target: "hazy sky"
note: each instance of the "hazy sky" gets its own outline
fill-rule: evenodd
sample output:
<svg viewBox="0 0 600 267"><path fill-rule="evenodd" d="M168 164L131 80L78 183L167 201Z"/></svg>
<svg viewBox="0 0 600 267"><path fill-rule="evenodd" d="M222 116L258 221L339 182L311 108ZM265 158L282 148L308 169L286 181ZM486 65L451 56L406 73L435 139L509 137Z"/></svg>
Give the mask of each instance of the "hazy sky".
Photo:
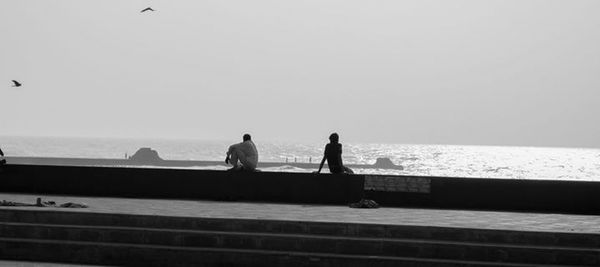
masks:
<svg viewBox="0 0 600 267"><path fill-rule="evenodd" d="M236 139L247 131L260 140L326 141L330 132L338 131L343 142L369 142L600 147L600 18L600 1L454 0L271 0L160 0L104 1L60 0L1 0L0 5L0 135L16 135ZM23 88L11 88L11 79L22 81ZM139 13L146 6L152 6L157 12Z"/></svg>

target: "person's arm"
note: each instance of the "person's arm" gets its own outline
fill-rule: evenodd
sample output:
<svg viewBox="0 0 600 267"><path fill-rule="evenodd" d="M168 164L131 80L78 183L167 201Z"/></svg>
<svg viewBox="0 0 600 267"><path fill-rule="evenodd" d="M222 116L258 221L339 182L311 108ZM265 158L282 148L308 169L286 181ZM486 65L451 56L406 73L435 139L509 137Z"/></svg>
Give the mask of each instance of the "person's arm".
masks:
<svg viewBox="0 0 600 267"><path fill-rule="evenodd" d="M326 159L326 156L324 155L321 162L320 163L318 171L315 173L320 173Z"/></svg>
<svg viewBox="0 0 600 267"><path fill-rule="evenodd" d="M343 169L344 165L342 159L342 146L343 145L339 144L339 150L338 157L340 165L340 167L342 167Z"/></svg>
<svg viewBox="0 0 600 267"><path fill-rule="evenodd" d="M324 162L325 162L328 150L328 146L326 145L324 150L324 154L322 159L320 163L318 171L315 173L320 173L324 164Z"/></svg>
<svg viewBox="0 0 600 267"><path fill-rule="evenodd" d="M231 145L228 149L227 154L226 152L226 156L225 163L228 164L229 164L230 158L230 156L232 152L234 145Z"/></svg>
<svg viewBox="0 0 600 267"><path fill-rule="evenodd" d="M4 154L0 148L0 156L4 156Z"/></svg>

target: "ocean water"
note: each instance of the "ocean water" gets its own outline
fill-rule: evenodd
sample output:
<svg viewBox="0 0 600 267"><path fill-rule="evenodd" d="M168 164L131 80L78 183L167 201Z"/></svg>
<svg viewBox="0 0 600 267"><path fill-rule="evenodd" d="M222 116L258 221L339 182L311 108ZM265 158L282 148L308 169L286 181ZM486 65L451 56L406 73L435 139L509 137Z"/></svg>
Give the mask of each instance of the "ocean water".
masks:
<svg viewBox="0 0 600 267"><path fill-rule="evenodd" d="M404 170L366 169L354 169L356 173L371 174L388 174L432 176L493 178L522 179L536 179L600 181L600 149L524 147L482 146L392 144L362 144L344 143L343 158L344 162L350 164L373 164L378 157L389 157L395 164L404 166ZM141 147L150 147L158 151L161 158L169 160L224 160L226 150L232 141L168 140L119 139L99 138L28 137L0 137L0 146L7 156L65 157L84 158L123 158L134 153ZM322 156L325 143L291 143L257 142L260 161L267 162L309 162L318 163ZM315 169L303 169L285 166L274 168L263 168L263 171L311 172ZM215 169L225 168L216 165Z"/></svg>

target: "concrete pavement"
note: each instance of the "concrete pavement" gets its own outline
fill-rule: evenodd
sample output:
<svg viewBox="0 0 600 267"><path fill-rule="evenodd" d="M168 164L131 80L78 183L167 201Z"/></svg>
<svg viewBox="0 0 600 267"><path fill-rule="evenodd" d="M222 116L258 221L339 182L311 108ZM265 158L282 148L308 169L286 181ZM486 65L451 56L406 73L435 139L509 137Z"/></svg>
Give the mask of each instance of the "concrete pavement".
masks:
<svg viewBox="0 0 600 267"><path fill-rule="evenodd" d="M485 211L402 208L356 209L345 206L284 204L269 203L229 202L186 200L143 199L123 198L83 197L36 194L14 194L0 193L0 201L4 200L16 202L35 203L37 197L41 197L43 201L54 201L58 204L69 202L82 203L88 204L88 208L25 207L10 207L2 206L0 209L55 210L74 212L110 213L123 214L188 217L257 219L268 220L358 223L365 224L405 225L466 228L544 232L600 234L600 216L559 214Z"/></svg>

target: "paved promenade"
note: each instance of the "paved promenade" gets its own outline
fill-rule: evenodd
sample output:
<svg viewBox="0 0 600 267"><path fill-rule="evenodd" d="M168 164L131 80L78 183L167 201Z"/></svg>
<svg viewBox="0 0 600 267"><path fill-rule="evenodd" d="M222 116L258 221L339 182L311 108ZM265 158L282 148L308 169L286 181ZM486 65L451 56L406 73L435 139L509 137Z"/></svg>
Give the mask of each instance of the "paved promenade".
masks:
<svg viewBox="0 0 600 267"><path fill-rule="evenodd" d="M600 216L535 213L449 210L406 208L355 209L344 206L285 204L237 202L200 201L196 200L170 200L60 196L51 195L15 194L0 193L0 200L29 203L34 204L37 197L41 197L43 201L55 201L58 205L68 202L83 203L88 204L88 208L23 207L0 207L0 209L55 210L74 212L114 213L126 214L195 217L218 218L229 218L329 222L363 223L374 224L432 226L508 230L577 233L593 233L600 234Z"/></svg>

